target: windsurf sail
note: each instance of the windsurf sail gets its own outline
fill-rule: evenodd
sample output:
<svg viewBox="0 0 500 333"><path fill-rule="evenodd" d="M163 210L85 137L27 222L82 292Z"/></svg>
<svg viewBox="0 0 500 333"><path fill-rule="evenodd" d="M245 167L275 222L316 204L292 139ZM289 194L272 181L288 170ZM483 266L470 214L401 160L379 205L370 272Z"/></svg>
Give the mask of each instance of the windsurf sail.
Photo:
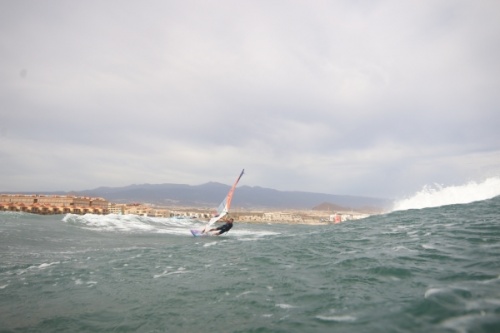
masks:
<svg viewBox="0 0 500 333"><path fill-rule="evenodd" d="M230 208L233 195L236 187L239 181L243 175L244 173L244 168L224 199L218 207L217 210L216 214L210 220L206 226L205 225L204 231L208 229L209 227L228 214Z"/></svg>

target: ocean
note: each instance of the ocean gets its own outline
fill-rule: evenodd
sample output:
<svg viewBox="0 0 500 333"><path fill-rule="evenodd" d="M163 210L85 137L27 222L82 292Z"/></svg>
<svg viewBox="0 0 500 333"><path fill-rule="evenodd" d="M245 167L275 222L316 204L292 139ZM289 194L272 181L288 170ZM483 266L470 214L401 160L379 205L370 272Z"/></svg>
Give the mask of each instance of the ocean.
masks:
<svg viewBox="0 0 500 333"><path fill-rule="evenodd" d="M411 208L411 200L401 203L397 211L356 221L327 225L255 224L238 221L227 235L219 237L192 237L188 229L204 225L195 220L113 215L63 215L43 216L0 211L0 332L363 332L500 332L500 196L475 202Z"/></svg>

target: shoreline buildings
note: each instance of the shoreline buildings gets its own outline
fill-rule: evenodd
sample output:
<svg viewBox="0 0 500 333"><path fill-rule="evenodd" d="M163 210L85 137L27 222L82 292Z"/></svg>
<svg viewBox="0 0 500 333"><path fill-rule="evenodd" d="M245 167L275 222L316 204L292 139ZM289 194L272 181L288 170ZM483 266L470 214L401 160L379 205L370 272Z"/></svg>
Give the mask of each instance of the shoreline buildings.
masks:
<svg viewBox="0 0 500 333"><path fill-rule="evenodd" d="M45 215L73 213L71 214L109 214L109 202L102 198L56 195L32 195L10 194L0 194L0 211L11 211L24 212Z"/></svg>
<svg viewBox="0 0 500 333"><path fill-rule="evenodd" d="M93 214L104 215L109 214L146 216L150 217L183 218L202 220L209 220L212 216L209 208L177 207L163 208L145 204L136 203L122 204L110 202L103 198L62 195L16 194L0 194L0 211L7 211L22 212L43 215L66 214ZM250 211L234 210L231 214L235 219L249 222L266 223L321 224L331 224L368 217L368 214L349 212L337 212L333 214L329 211L288 211L284 212L268 211Z"/></svg>

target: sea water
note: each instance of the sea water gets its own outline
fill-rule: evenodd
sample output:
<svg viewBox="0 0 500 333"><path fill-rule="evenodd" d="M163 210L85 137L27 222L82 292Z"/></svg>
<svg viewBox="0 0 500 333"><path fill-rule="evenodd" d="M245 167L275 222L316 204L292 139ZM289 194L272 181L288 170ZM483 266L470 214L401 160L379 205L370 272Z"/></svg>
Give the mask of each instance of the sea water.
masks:
<svg viewBox="0 0 500 333"><path fill-rule="evenodd" d="M255 224L238 221L227 235L219 237L192 237L188 229L203 226L201 221L114 215L66 215L44 216L7 212L0 212L0 332L427 332L500 332L500 197L475 202L420 209L408 209L339 224L315 226L270 223Z"/></svg>

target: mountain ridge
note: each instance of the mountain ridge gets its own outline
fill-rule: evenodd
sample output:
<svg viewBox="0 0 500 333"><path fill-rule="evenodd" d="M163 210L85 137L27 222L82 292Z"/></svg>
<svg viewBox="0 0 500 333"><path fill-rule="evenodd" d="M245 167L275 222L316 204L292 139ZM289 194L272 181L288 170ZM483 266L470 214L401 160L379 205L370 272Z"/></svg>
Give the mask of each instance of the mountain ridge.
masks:
<svg viewBox="0 0 500 333"><path fill-rule="evenodd" d="M177 184L164 183L160 184L136 184L120 187L99 187L95 189L71 192L79 195L103 197L110 201L122 203L135 202L140 202L158 205L201 206L216 207L225 196L230 188L229 185L213 182L209 182L199 185ZM232 201L233 207L238 207L248 209L312 209L322 204L329 204L356 210L364 209L384 210L390 203L389 199L359 196L330 194L298 191L284 191L256 186L243 185L238 187Z"/></svg>
<svg viewBox="0 0 500 333"><path fill-rule="evenodd" d="M160 206L171 206L213 208L218 206L230 189L229 185L216 182L208 182L200 185L176 184L169 183L155 184L134 184L118 187L101 186L94 189L75 191L48 191L23 192L20 194L70 195L96 197L101 197L111 202L120 203L142 203ZM232 209L265 210L273 209L288 210L349 210L371 213L378 213L386 211L390 208L392 203L389 199L360 196L327 194L301 191L284 191L257 186L242 185L236 188L232 203Z"/></svg>

